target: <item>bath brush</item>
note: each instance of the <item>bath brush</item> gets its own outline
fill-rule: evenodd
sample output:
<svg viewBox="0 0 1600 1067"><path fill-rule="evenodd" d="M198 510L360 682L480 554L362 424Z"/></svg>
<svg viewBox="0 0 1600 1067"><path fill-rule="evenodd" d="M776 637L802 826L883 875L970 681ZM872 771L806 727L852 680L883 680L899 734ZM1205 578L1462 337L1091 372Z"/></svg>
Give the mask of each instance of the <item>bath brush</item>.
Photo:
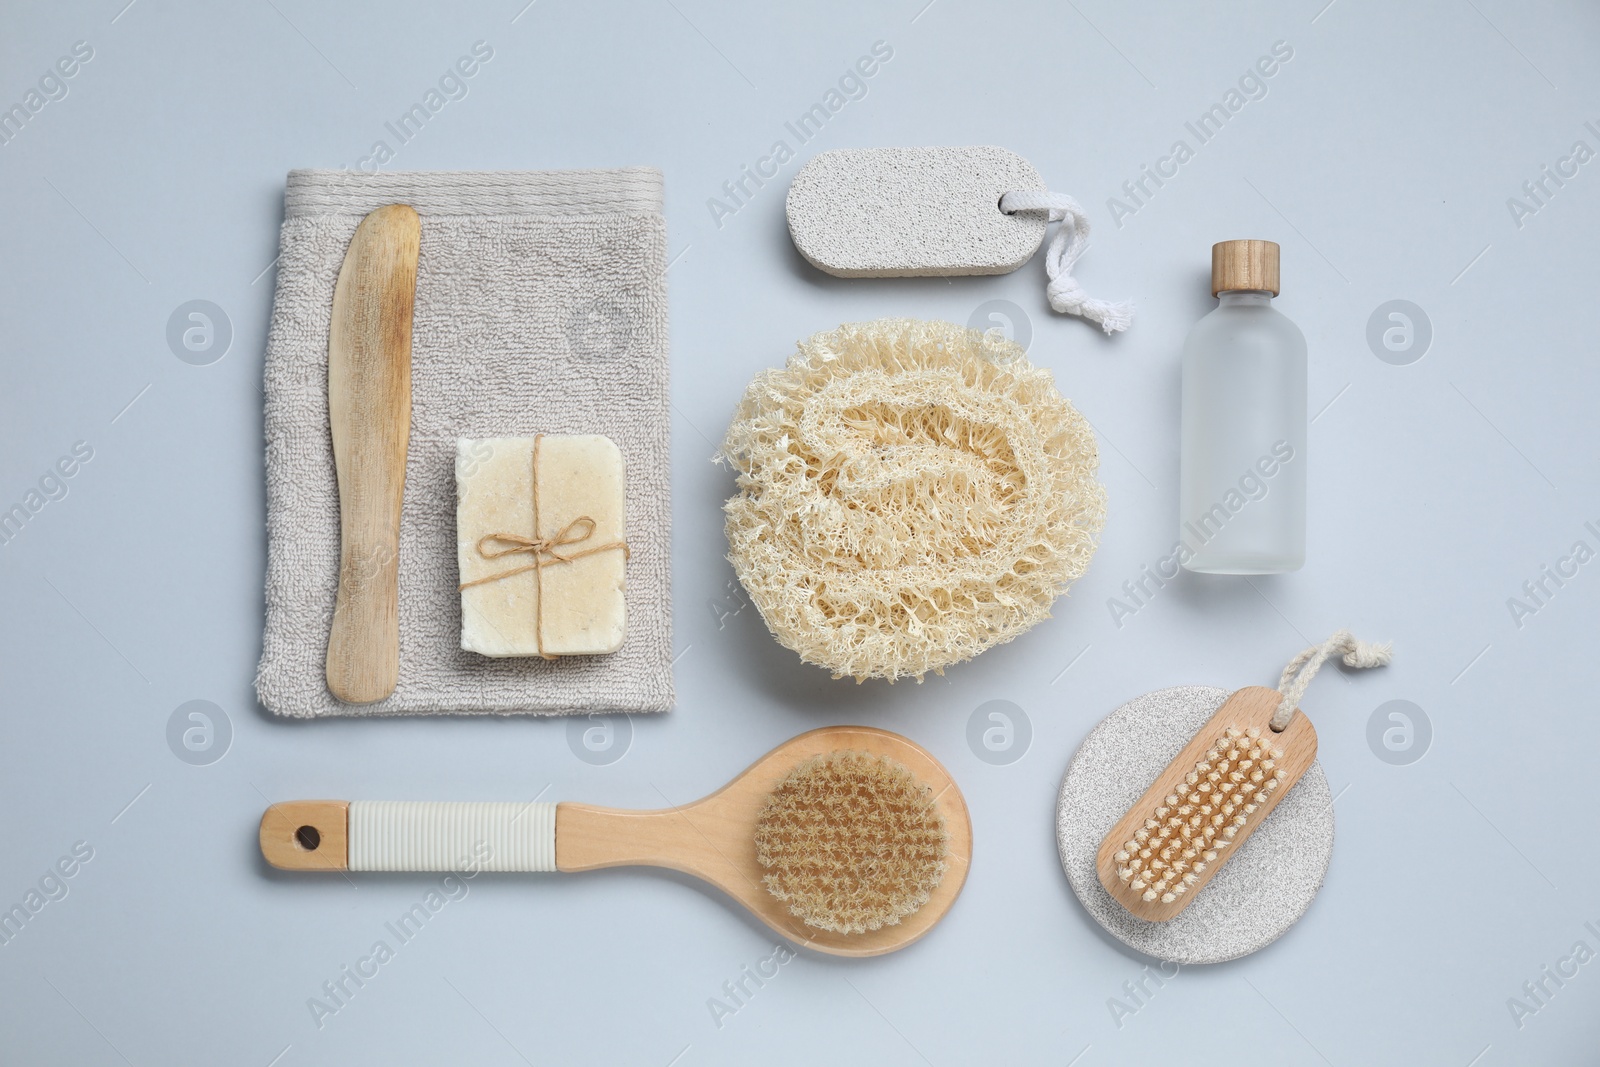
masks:
<svg viewBox="0 0 1600 1067"><path fill-rule="evenodd" d="M1333 793L1321 761L1316 760L1255 832L1180 915L1165 921L1150 921L1133 915L1107 891L1098 874L1097 853L1110 829L1132 807L1155 778L1213 717L1232 694L1224 688L1191 685L1160 689L1135 696L1106 716L1088 733L1063 776L1056 806L1056 833L1062 870L1086 914L1115 939L1150 958L1186 965L1222 962L1254 953L1284 935L1309 910L1321 888L1331 860L1334 841Z"/></svg>
<svg viewBox="0 0 1600 1067"><path fill-rule="evenodd" d="M1248 685L1230 696L1185 740L1132 805L1124 807L1094 854L1094 872L1106 894L1135 918L1161 924L1176 919L1204 890L1316 762L1317 733L1297 704L1328 655L1340 653L1349 667L1377 667L1390 661L1389 646L1360 642L1347 630L1340 630L1322 644L1305 650L1286 667L1276 689ZM1167 729L1160 721L1113 726L1108 719L1085 742L1127 763L1122 779L1145 758L1126 745L1121 753L1095 738L1108 729L1156 734ZM1274 867L1298 885L1298 870L1288 870L1294 857L1307 852L1290 841L1275 841L1274 848L1286 848L1276 864L1253 868L1254 881L1272 877ZM1061 818L1066 819L1074 776L1086 755L1080 752L1062 785ZM1298 837L1307 837L1328 813L1309 812ZM1063 863L1071 865L1074 834L1061 829ZM1230 900L1246 899L1255 888L1235 883L1229 890ZM1331 846L1331 816L1326 819L1326 837ZM1327 784L1318 768L1317 781L1324 793ZM1321 851L1320 870L1326 870L1326 851ZM1083 798L1074 798L1071 805L1083 810ZM1207 915L1207 925L1215 925L1219 915ZM1318 872L1311 894L1323 879Z"/></svg>
<svg viewBox="0 0 1600 1067"><path fill-rule="evenodd" d="M574 872L621 866L660 866L695 876L733 897L780 935L822 952L859 958L894 951L920 938L947 913L963 886L971 853L971 825L964 799L946 770L930 753L900 735L865 727L825 727L796 737L769 752L723 788L698 801L659 810L631 811L574 803L470 803L294 801L271 805L260 822L261 853L272 866L288 870L411 871L461 870Z"/></svg>
<svg viewBox="0 0 1600 1067"><path fill-rule="evenodd" d="M1232 694L1107 834L1097 853L1097 872L1106 891L1133 915L1145 920L1166 921L1182 912L1266 818L1315 760L1318 738L1308 718L1296 708L1280 733L1270 724L1283 698L1278 691L1263 687L1248 687Z"/></svg>

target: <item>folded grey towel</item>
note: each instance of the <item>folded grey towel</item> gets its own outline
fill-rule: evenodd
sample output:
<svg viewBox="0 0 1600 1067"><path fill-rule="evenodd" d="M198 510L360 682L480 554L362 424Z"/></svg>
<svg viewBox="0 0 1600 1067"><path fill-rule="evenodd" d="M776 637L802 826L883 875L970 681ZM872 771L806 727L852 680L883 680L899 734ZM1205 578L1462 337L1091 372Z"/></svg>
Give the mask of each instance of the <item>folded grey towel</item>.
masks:
<svg viewBox="0 0 1600 1067"><path fill-rule="evenodd" d="M290 172L264 378L268 541L265 634L256 685L261 702L275 714L300 717L377 714L655 712L672 705L668 365L665 228L660 173L652 168L603 171L358 173L322 170ZM627 636L620 652L596 657L489 659L461 649L455 522L456 438L541 434L606 434L620 446L626 466ZM413 401L399 562L400 663L397 690L381 703L344 705L326 690L324 664L336 589L339 551L338 502L326 398L327 346L334 285L351 236L366 213L386 203L409 203L422 217L413 332Z"/></svg>

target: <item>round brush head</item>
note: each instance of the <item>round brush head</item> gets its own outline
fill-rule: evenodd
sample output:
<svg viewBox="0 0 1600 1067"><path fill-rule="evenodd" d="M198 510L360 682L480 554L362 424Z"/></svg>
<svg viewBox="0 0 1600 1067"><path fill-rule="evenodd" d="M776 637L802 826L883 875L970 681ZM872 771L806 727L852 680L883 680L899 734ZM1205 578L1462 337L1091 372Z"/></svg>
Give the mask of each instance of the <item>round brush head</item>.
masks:
<svg viewBox="0 0 1600 1067"><path fill-rule="evenodd" d="M949 834L932 792L896 761L853 751L838 751L815 756L798 765L767 797L756 821L755 842L767 889L806 925L833 933L863 933L896 923L925 904L944 874Z"/></svg>

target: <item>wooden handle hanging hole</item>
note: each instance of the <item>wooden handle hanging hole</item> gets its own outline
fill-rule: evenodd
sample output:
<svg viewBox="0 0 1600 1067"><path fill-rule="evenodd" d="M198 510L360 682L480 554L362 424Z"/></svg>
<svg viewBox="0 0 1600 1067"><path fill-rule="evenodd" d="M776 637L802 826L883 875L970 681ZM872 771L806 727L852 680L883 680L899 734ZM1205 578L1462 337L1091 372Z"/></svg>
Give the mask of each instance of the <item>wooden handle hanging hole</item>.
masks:
<svg viewBox="0 0 1600 1067"><path fill-rule="evenodd" d="M274 867L291 870L345 870L348 864L348 803L341 801L290 801L271 805L262 817L259 834L259 845L264 858Z"/></svg>

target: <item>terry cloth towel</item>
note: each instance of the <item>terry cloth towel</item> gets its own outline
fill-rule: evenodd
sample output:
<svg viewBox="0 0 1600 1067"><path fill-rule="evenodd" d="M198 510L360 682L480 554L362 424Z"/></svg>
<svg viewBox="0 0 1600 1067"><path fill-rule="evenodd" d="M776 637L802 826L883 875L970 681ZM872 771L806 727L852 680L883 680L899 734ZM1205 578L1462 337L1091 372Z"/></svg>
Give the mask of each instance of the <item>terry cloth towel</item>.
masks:
<svg viewBox="0 0 1600 1067"><path fill-rule="evenodd" d="M654 168L558 172L405 172L374 174L299 169L288 174L276 290L264 371L268 542L265 633L256 686L261 703L280 716L663 712L673 704L671 659L668 349L662 178ZM626 470L626 640L618 653L592 657L491 659L461 649L456 533L456 439L539 434L606 434L621 448ZM341 703L325 687L325 660L339 568L339 510L327 406L327 349L334 285L351 237L366 213L391 202L411 205L422 218L413 330L412 411L399 560L399 684L387 700L360 706Z"/></svg>

